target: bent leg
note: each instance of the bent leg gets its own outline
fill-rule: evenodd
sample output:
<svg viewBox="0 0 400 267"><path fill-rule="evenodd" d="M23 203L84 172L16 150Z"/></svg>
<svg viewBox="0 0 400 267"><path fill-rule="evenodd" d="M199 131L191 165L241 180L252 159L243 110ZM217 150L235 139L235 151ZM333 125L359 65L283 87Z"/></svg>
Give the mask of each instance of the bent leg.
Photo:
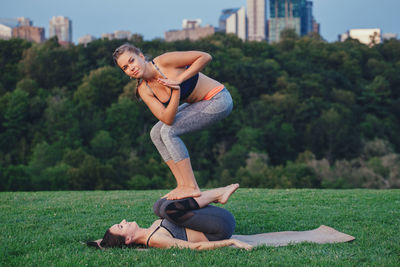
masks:
<svg viewBox="0 0 400 267"><path fill-rule="evenodd" d="M164 124L163 122L159 121L153 126L150 132L150 137L153 143L164 161L167 162L171 160L172 160L172 158L165 145L161 137L161 128Z"/></svg>
<svg viewBox="0 0 400 267"><path fill-rule="evenodd" d="M229 239L233 233L235 228L235 220L232 214L228 211L219 207L208 205L205 208L191 209L198 206L197 202L192 198L185 198L187 199L175 200L166 200L161 206L159 210L161 217L177 225L204 233L208 240L213 241Z"/></svg>
<svg viewBox="0 0 400 267"><path fill-rule="evenodd" d="M153 143L164 161L170 169L174 176L176 180L177 184L177 188L180 188L184 186L183 178L176 163L172 160L172 158L167 149L163 141L162 140L160 130L161 132L161 128L164 124L163 122L159 121L159 122L155 124L152 128L150 132L150 136ZM181 111L189 105L185 103L178 107L178 112Z"/></svg>
<svg viewBox="0 0 400 267"><path fill-rule="evenodd" d="M225 89L210 100L201 101L188 105L177 113L173 124L169 125L163 124L160 130L162 140L169 154L175 162L178 162L189 157L188 150L180 138L181 135L203 129L221 120L230 114L233 106L231 97L228 91Z"/></svg>
<svg viewBox="0 0 400 267"><path fill-rule="evenodd" d="M160 130L162 141L177 167L183 180L183 187L166 195L168 199L179 199L187 197L194 197L198 196L200 191L193 173L188 151L185 145L179 136L184 134L203 129L226 117L232 111L232 99L228 91L226 89L222 91L212 99L207 101L202 101L189 105L184 109L177 113L174 123L170 125L163 124Z"/></svg>
<svg viewBox="0 0 400 267"><path fill-rule="evenodd" d="M226 203L231 194L240 186L237 184L233 184L228 186L205 191L199 198L189 198L178 200L171 200L161 199L156 202L153 207L154 212L160 217L180 226L199 231L204 233L209 240L214 241L230 238L235 228L235 221L232 214L226 210L218 207L207 205L212 202Z"/></svg>
<svg viewBox="0 0 400 267"><path fill-rule="evenodd" d="M206 206L211 203L217 203L226 204L232 194L239 188L239 184L238 183L234 184L231 184L227 186L204 191L201 196L194 198L194 203L188 204L183 205L184 208L180 207L180 210L188 211L190 210L202 208ZM165 198L161 198L153 204L153 209L156 215L161 218L166 218L162 215L161 206L168 200ZM177 203L180 201L174 201ZM175 202L171 201L169 202Z"/></svg>

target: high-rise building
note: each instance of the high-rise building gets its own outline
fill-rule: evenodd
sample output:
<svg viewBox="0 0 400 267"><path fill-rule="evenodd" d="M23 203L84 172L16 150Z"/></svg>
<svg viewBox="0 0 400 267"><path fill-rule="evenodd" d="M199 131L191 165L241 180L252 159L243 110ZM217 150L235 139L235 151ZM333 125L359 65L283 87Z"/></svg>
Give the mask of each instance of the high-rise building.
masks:
<svg viewBox="0 0 400 267"><path fill-rule="evenodd" d="M15 38L19 38L24 39L31 42L41 43L45 41L45 31L43 27L25 26L19 26L21 27L16 27L12 29L12 37Z"/></svg>
<svg viewBox="0 0 400 267"><path fill-rule="evenodd" d="M61 43L71 43L72 41L72 21L66 17L60 16L53 16L49 24L49 38L56 36L58 37L58 41Z"/></svg>
<svg viewBox="0 0 400 267"><path fill-rule="evenodd" d="M20 17L16 18L1 18L0 21L0 39L4 39L7 40L13 37L13 30L15 27L26 26L32 26L32 22L30 19L23 17Z"/></svg>
<svg viewBox="0 0 400 267"><path fill-rule="evenodd" d="M7 40L12 38L12 30L13 28L18 26L19 24L17 20L7 19L1 19L0 22L0 39Z"/></svg>
<svg viewBox="0 0 400 267"><path fill-rule="evenodd" d="M232 33L238 36L240 39L245 40L247 39L246 28L246 14L245 9L246 8L242 7L240 8L236 8L226 9L222 10L222 13L219 19L219 31L226 33Z"/></svg>
<svg viewBox="0 0 400 267"><path fill-rule="evenodd" d="M301 36L307 35L309 33L313 31L313 17L312 13L313 3L312 1L306 1L305 5L305 9L302 17L301 18Z"/></svg>
<svg viewBox="0 0 400 267"><path fill-rule="evenodd" d="M286 29L293 29L299 36L303 36L318 29L319 32L319 25L317 26L312 14L312 9L313 5L312 1L302 0L270 0L270 18L268 22L268 31L269 35L268 38L269 42L279 42L281 32Z"/></svg>
<svg viewBox="0 0 400 267"><path fill-rule="evenodd" d="M261 41L266 39L266 29L267 31L266 22L266 0L247 0L247 32L248 40L253 41Z"/></svg>

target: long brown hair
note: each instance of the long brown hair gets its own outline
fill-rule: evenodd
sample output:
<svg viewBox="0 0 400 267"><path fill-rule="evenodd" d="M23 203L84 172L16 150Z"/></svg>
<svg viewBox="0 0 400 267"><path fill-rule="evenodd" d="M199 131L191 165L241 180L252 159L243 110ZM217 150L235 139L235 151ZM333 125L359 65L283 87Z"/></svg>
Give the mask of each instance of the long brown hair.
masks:
<svg viewBox="0 0 400 267"><path fill-rule="evenodd" d="M111 230L109 228L105 233L102 240L99 242L94 241L90 241L86 242L87 246L95 247L99 249L117 247L121 248L127 246L125 247L133 248L142 249L146 248L146 246L141 244L132 243L128 245L125 244L125 237L121 236L122 235L113 234L109 231Z"/></svg>
<svg viewBox="0 0 400 267"><path fill-rule="evenodd" d="M108 229L101 240L93 241L88 241L86 242L87 246L91 247L95 247L99 249L114 247L118 247L122 248L125 244L125 239L123 236L112 234L109 229Z"/></svg>
<svg viewBox="0 0 400 267"><path fill-rule="evenodd" d="M100 241L100 246L104 248L111 247L121 247L125 245L125 237L124 237L120 235L113 234L109 231L111 230L109 228L105 233L101 242Z"/></svg>

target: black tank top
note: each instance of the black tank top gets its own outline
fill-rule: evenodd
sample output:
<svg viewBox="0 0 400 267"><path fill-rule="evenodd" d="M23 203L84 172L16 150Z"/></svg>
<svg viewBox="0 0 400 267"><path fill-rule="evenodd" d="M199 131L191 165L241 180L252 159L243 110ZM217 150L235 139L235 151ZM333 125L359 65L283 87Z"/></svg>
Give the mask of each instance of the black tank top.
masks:
<svg viewBox="0 0 400 267"><path fill-rule="evenodd" d="M182 240L187 241L187 235L185 227L182 227L175 224L165 219L163 219L160 224L150 235L147 240L146 245L148 248L150 239L155 232L161 227L162 227L168 231L172 236L174 238Z"/></svg>
<svg viewBox="0 0 400 267"><path fill-rule="evenodd" d="M180 98L181 100L185 100L193 91L197 84L198 78L199 78L199 74L197 72L195 75L188 79L184 81L180 84ZM161 71L153 60L151 62L160 74L166 79L168 78L161 72ZM147 87L149 87L155 97L162 103L166 105L170 102L170 98L167 102L161 102L154 93L151 87L146 83ZM172 88L171 90L171 96L172 94ZM189 66L185 67L188 68Z"/></svg>

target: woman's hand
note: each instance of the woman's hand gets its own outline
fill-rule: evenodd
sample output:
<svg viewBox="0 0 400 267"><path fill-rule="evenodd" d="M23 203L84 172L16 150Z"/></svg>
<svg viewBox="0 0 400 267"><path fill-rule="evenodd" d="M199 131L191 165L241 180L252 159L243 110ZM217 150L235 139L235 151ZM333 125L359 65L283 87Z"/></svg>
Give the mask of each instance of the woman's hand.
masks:
<svg viewBox="0 0 400 267"><path fill-rule="evenodd" d="M157 81L158 82L163 85L168 87L172 89L179 90L180 90L180 82L168 79L162 78L158 78Z"/></svg>
<svg viewBox="0 0 400 267"><path fill-rule="evenodd" d="M232 241L232 243L235 247L247 250L250 250L254 247L249 244L241 241L240 241L236 239L231 239Z"/></svg>

